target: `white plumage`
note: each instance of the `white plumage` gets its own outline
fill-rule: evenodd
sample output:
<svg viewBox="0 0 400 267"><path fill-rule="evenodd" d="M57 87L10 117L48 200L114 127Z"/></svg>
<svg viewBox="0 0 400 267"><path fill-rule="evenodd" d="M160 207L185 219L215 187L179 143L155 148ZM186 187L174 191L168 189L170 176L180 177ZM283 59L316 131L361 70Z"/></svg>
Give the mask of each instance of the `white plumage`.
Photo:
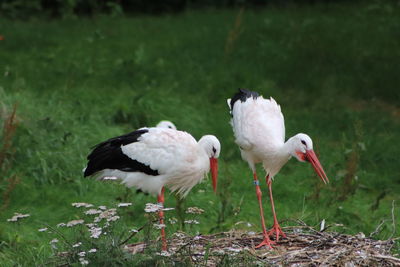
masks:
<svg viewBox="0 0 400 267"><path fill-rule="evenodd" d="M211 135L203 136L198 143L191 135L186 132L163 128L146 128L146 132L142 133L137 139L137 141L115 147L130 159L138 162L147 166L151 169L158 172L157 176L140 171L125 171L118 169L105 168L96 172L93 178L100 179L112 176L121 179L122 183L129 187L134 187L141 190L155 195L160 193L163 186L169 187L171 191L175 191L185 197L192 187L201 181L210 169L210 158L218 158L220 151L220 144L217 138Z"/></svg>
<svg viewBox="0 0 400 267"><path fill-rule="evenodd" d="M197 142L190 134L167 127L157 128L143 128L122 136L112 138L96 145L88 157L88 164L84 171L84 176L90 176L97 179L103 179L107 177L117 177L128 187L135 187L145 192L158 195L158 202L164 204L164 187L168 187L171 191L176 192L183 197L187 195L193 186L200 182L211 169L213 186L215 192L217 183L217 161L221 148L220 143L216 137L211 135L205 135ZM167 248L164 228L161 231L163 251ZM160 219L160 224L163 224L163 214L162 209L159 213Z"/></svg>
<svg viewBox="0 0 400 267"><path fill-rule="evenodd" d="M170 121L164 120L160 121L156 126L156 127L161 128L167 128L175 130L177 130L176 126Z"/></svg>
<svg viewBox="0 0 400 267"><path fill-rule="evenodd" d="M158 171L159 175L154 176L139 172L123 172L119 171L118 175L113 171L113 176L121 177L122 183L129 187L133 187L152 194L159 194L164 185L172 191L176 191L183 196L186 196L193 186L200 182L210 170L210 163L209 159L213 156L218 158L220 149L220 145L217 139L209 135L203 138L210 138L216 147L218 154L212 155L208 155L204 147L199 144L191 135L185 132L166 129L150 128L148 132L139 137L138 141L121 147L123 153L132 159L143 163L152 169ZM110 173L105 173L104 176L110 176Z"/></svg>
<svg viewBox="0 0 400 267"><path fill-rule="evenodd" d="M245 102L237 103L233 106L231 124L236 138L235 142L239 145L243 159L249 163L251 169L255 172L255 164L263 161L267 172L274 176L289 158L289 155L282 153L281 149L284 144L284 139L285 131L284 120L280 107L272 97L269 99L259 98L248 98ZM228 99L229 107L231 99Z"/></svg>
<svg viewBox="0 0 400 267"><path fill-rule="evenodd" d="M256 92L243 89L239 89L239 92L227 101L232 117L231 122L236 142L240 148L242 158L247 161L253 172L253 177L260 208L260 212L263 229L264 240L258 247L265 245L270 247L273 242L269 240L269 235L276 233L276 238L278 241L280 235L285 236L280 227L276 218L272 194L272 182L273 178L287 161L293 156L302 162L309 161L323 182L327 183L328 179L318 159L313 150L313 144L311 139L308 135L300 133L292 137L285 142L285 131L284 118L280 107L273 98L265 99ZM255 166L258 163L262 163L266 173L266 178L269 189L272 210L274 217L274 225L271 231L266 232L261 199L261 192Z"/></svg>

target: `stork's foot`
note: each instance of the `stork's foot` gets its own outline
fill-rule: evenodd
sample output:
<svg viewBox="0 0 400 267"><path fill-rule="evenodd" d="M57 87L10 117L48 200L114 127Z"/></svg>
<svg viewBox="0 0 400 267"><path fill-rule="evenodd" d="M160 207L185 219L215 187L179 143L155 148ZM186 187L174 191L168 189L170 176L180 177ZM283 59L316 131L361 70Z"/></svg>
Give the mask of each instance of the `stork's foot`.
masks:
<svg viewBox="0 0 400 267"><path fill-rule="evenodd" d="M271 241L268 235L265 235L264 238L264 240L259 244L255 247L257 249L261 247L265 246L270 249L273 249L272 245L276 244L275 243L274 241Z"/></svg>
<svg viewBox="0 0 400 267"><path fill-rule="evenodd" d="M274 223L274 224L271 230L269 232L268 230L268 235L272 237L274 237L274 233L275 235L276 241L279 241L279 237L282 236L284 238L286 238L286 235L282 230L279 224L278 223Z"/></svg>

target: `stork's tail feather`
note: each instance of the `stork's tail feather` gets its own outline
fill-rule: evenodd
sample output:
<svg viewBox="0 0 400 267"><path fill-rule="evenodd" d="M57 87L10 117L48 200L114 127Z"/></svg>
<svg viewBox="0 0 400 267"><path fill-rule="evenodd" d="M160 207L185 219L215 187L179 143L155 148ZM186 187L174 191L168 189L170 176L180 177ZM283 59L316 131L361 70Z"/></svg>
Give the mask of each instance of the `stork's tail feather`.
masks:
<svg viewBox="0 0 400 267"><path fill-rule="evenodd" d="M260 95L257 92L239 88L239 92L238 92L230 99L228 99L228 105L230 106L230 110L232 111L235 103L236 102L239 100L242 102L244 102L249 98L257 99Z"/></svg>

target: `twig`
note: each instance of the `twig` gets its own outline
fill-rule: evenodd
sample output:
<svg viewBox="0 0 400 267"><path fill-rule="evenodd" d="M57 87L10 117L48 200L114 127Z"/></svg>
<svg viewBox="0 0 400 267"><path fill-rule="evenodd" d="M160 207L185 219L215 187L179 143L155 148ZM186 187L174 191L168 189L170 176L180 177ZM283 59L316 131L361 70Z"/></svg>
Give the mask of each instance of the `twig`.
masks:
<svg viewBox="0 0 400 267"><path fill-rule="evenodd" d="M124 244L137 234L139 232L145 228L149 223L147 223L141 227L136 231L131 233L131 235L129 235L127 239L126 239L120 243L119 242L119 246L123 245ZM158 220L155 220L150 223L153 223L157 221Z"/></svg>
<svg viewBox="0 0 400 267"><path fill-rule="evenodd" d="M370 233L369 237L371 237L377 234L381 231L381 228L382 226L386 221L384 218L381 222L372 233Z"/></svg>
<svg viewBox="0 0 400 267"><path fill-rule="evenodd" d="M400 264L400 259L398 258L396 258L392 256L377 254L376 254L373 256L381 259L388 259L395 262L396 263Z"/></svg>
<svg viewBox="0 0 400 267"><path fill-rule="evenodd" d="M391 215L392 217L392 224L393 228L392 233L389 239L393 238L394 235L396 230L395 219L394 211L395 205L395 200L393 200L392 203Z"/></svg>

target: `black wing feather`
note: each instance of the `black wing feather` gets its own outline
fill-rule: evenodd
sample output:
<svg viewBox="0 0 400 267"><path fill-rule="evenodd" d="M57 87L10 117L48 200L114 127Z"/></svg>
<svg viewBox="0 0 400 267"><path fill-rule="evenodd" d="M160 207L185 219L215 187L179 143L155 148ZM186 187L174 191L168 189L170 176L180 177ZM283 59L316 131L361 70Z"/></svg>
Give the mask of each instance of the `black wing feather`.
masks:
<svg viewBox="0 0 400 267"><path fill-rule="evenodd" d="M93 147L93 151L87 157L88 161L88 165L84 172L84 177L89 176L99 171L106 169L115 169L127 172L142 172L146 174L155 176L159 174L157 170L153 170L147 165L138 161L134 160L130 158L122 152L121 146L136 142L138 142L138 138L143 134L148 132L148 129L140 129L127 134L109 139Z"/></svg>
<svg viewBox="0 0 400 267"><path fill-rule="evenodd" d="M247 99L252 97L253 98L255 99L260 96L259 95L257 92L239 88L239 92L234 95L231 99L230 103L231 111L233 110L234 105L236 101L240 100L241 102L245 102Z"/></svg>

